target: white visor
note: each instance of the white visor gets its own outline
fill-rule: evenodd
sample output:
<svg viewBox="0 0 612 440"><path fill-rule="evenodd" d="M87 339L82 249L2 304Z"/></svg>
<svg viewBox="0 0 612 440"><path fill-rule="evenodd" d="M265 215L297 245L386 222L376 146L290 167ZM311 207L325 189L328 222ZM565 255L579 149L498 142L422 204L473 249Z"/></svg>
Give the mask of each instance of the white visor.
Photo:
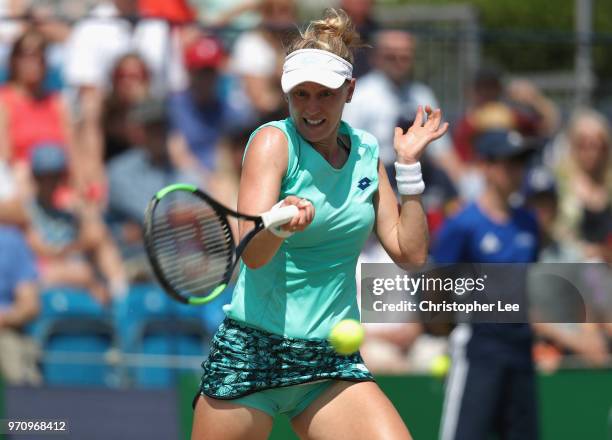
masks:
<svg viewBox="0 0 612 440"><path fill-rule="evenodd" d="M352 66L349 62L338 56L328 51L317 49L302 49L293 52L286 57L283 67L283 71L281 82L283 92L287 93L293 89L296 85L306 82L314 82L329 88L334 89L341 87L344 82L352 78Z"/></svg>

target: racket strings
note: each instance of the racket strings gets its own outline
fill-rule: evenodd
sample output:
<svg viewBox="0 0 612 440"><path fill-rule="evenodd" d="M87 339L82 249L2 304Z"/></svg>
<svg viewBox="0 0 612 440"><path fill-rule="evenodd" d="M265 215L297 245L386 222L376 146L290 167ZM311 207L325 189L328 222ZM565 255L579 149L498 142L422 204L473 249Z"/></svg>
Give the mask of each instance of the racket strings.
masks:
<svg viewBox="0 0 612 440"><path fill-rule="evenodd" d="M206 295L229 277L228 271L231 269L234 255L234 244L225 218L203 200L191 194L178 193L175 195L167 196L159 202L154 214L153 227L155 238L153 246L158 262L167 280L176 291L185 296L201 296Z"/></svg>

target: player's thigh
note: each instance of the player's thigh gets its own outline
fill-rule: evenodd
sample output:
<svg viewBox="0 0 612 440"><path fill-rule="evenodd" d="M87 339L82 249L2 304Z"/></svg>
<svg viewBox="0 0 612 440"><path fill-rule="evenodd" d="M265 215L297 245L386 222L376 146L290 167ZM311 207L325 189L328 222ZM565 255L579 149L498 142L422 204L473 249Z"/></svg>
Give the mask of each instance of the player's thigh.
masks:
<svg viewBox="0 0 612 440"><path fill-rule="evenodd" d="M343 439L365 439L369 440L386 439L411 439L408 429L393 405L375 382L356 382L338 381L301 413L292 419L291 423L296 433L303 439L323 440L330 439L338 440Z"/></svg>
<svg viewBox="0 0 612 440"><path fill-rule="evenodd" d="M228 401L215 399L205 396L199 396L194 412L191 440L216 440L220 439L229 440L246 439L250 440L267 439L271 431L273 422L272 418L263 411L234 404Z"/></svg>

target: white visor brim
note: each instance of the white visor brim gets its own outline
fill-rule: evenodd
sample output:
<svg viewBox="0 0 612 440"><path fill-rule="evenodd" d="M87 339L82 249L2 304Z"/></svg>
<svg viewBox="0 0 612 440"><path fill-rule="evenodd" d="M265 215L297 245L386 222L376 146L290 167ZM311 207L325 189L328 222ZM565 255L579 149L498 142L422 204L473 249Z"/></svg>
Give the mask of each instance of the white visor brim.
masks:
<svg viewBox="0 0 612 440"><path fill-rule="evenodd" d="M318 49L302 49L291 53L285 59L281 81L282 88L284 93L289 93L296 85L306 82L313 82L335 90L343 85L344 81L352 78L352 66L349 62L338 56L330 52Z"/></svg>
<svg viewBox="0 0 612 440"><path fill-rule="evenodd" d="M307 82L313 82L332 89L337 89L343 85L347 78L337 73L329 71L325 71L314 69L302 69L283 74L281 81L282 89L284 93L288 93L297 85Z"/></svg>

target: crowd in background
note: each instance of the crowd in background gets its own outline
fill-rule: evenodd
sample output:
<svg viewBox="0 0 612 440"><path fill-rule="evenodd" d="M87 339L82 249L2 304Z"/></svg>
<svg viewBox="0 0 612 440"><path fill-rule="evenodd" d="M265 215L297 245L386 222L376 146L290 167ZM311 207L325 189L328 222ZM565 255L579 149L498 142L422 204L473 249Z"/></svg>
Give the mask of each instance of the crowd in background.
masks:
<svg viewBox="0 0 612 440"><path fill-rule="evenodd" d="M34 356L19 329L37 317L37 291L67 285L85 289L104 306L127 292L129 284L152 280L143 247L141 229L146 203L159 188L180 181L193 182L227 205L235 208L243 150L252 131L263 122L287 117L287 107L279 84L286 40L296 31L301 18L294 0L212 1L68 1L4 0L0 2L0 16L23 18L3 22L0 32L0 314L0 352ZM540 225L540 262L612 262L612 135L607 117L588 107L565 114L533 84L523 79L509 80L497 66L483 64L468 86L469 106L459 120L451 121L450 132L430 146L422 163L426 190L423 197L433 241L442 223L465 203L477 199L483 184L475 143L496 133L513 133L534 148L521 190L512 202L532 209ZM393 127L409 127L419 105L440 106L433 91L424 83L414 81L411 74L418 40L405 30L386 29L374 20L371 0L341 0L337 5L347 10L368 46L358 53L354 72L358 79L353 101L346 106L343 118L353 126L372 132L380 142L380 158L393 176ZM419 371L427 368L433 356L444 353L446 331L407 324L368 327L369 340L363 352L373 371ZM590 365L601 366L609 362L612 324L544 328L536 353L543 368L555 368L564 353L579 354ZM11 366L2 368L9 380L35 382L35 372L18 373ZM368 244L361 261L384 261L377 246ZM58 17L79 19L73 22Z"/></svg>

